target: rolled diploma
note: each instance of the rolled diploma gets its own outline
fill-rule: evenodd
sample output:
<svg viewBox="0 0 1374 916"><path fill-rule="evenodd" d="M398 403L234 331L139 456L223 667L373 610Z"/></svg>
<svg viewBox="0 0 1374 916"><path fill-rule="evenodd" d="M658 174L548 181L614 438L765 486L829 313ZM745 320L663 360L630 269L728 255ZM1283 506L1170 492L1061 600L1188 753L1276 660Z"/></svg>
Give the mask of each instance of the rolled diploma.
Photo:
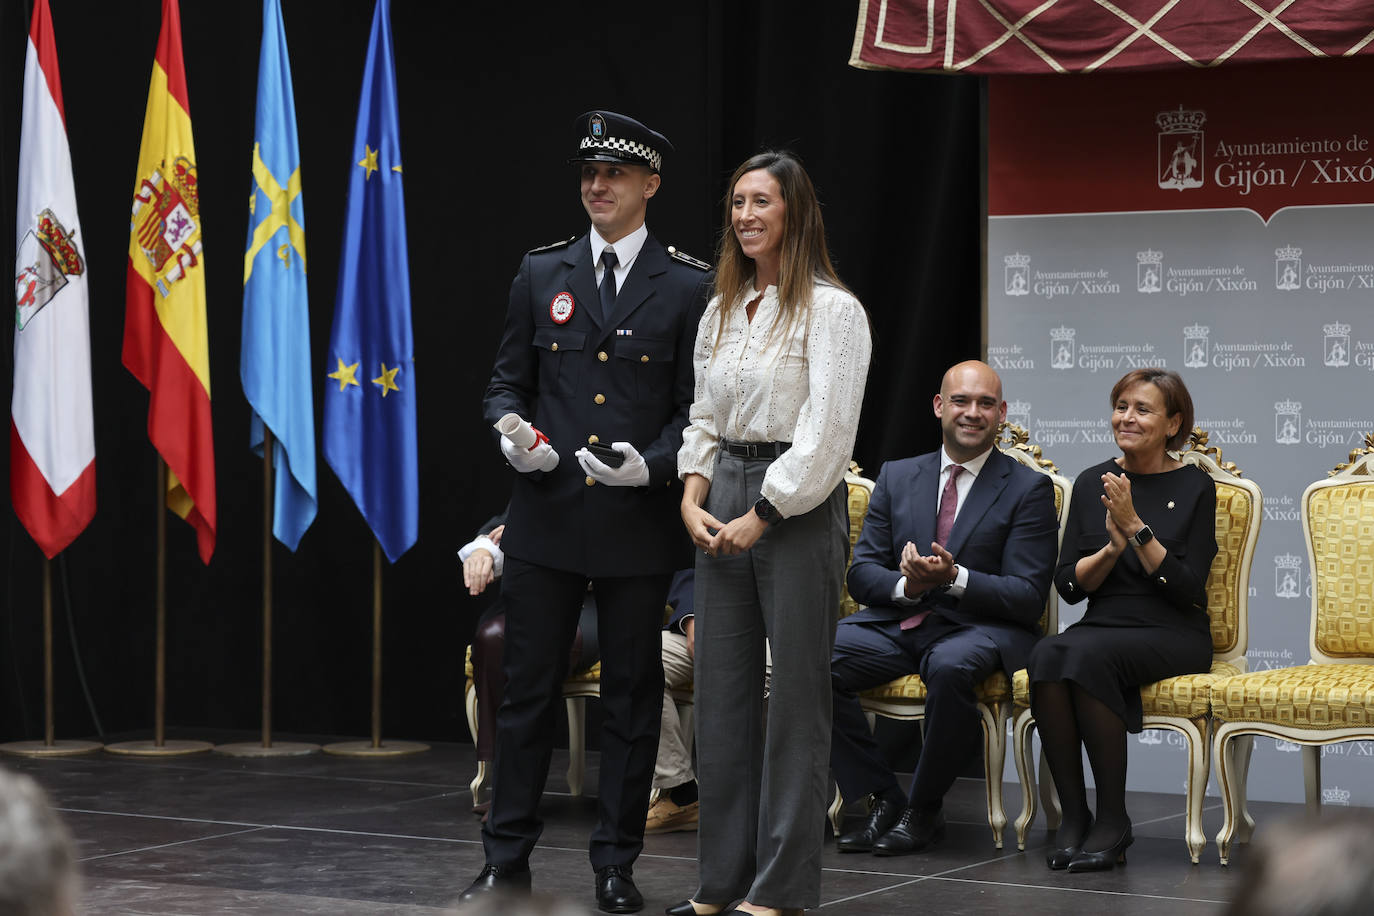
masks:
<svg viewBox="0 0 1374 916"><path fill-rule="evenodd" d="M533 428L517 414L512 412L503 416L494 424L494 428L519 448L529 450L537 443L537 438ZM545 473L550 472L556 468L559 462L559 456L550 444L549 453L540 469Z"/></svg>

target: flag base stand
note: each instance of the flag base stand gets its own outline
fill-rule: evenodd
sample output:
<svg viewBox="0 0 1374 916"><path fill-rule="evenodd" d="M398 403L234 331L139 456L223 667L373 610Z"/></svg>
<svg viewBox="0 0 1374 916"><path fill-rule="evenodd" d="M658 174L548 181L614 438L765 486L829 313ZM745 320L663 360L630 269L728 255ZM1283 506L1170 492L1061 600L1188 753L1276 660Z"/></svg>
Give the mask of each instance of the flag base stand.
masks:
<svg viewBox="0 0 1374 916"><path fill-rule="evenodd" d="M364 740L329 743L322 747L324 753L337 756L366 758L403 756L430 750L429 745L420 742L408 741L396 741L376 743Z"/></svg>
<svg viewBox="0 0 1374 916"><path fill-rule="evenodd" d="M187 756L210 751L215 747L212 743L198 740L169 740L159 743L154 740L141 740L114 743L104 746L107 752L123 756L153 757L176 756Z"/></svg>
<svg viewBox="0 0 1374 916"><path fill-rule="evenodd" d="M60 740L49 743L41 741L21 741L0 743L0 753L28 757L60 757L84 755L97 751L105 746L99 742L79 740Z"/></svg>
<svg viewBox="0 0 1374 916"><path fill-rule="evenodd" d="M305 756L321 751L320 745L311 743L274 741L270 745L254 742L245 742L222 744L214 747L214 753L234 757L260 758L294 756Z"/></svg>

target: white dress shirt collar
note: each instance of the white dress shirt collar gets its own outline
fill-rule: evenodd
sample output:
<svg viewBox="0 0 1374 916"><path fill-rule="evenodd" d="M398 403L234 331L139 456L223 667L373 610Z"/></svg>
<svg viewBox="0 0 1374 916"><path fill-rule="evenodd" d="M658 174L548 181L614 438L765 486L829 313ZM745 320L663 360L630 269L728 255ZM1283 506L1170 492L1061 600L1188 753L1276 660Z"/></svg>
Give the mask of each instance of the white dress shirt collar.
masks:
<svg viewBox="0 0 1374 916"><path fill-rule="evenodd" d="M614 243L608 243L592 226L589 236L593 264L599 272L602 253L606 247L613 247L617 258L617 284L628 272L643 247L648 235L646 224L642 223L638 228Z"/></svg>
<svg viewBox="0 0 1374 916"><path fill-rule="evenodd" d="M993 446L989 448L978 456L970 460L962 462L955 462L948 454L942 445L941 452L941 475L943 476L947 468L955 463L960 464L971 478L978 475L991 453Z"/></svg>

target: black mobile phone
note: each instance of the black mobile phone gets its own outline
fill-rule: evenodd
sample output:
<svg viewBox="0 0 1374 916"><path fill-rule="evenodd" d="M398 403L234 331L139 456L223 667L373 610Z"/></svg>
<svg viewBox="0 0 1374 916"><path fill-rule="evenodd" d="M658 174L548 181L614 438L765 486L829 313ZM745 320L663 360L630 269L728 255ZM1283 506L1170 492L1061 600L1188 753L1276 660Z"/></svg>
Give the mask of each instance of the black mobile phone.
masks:
<svg viewBox="0 0 1374 916"><path fill-rule="evenodd" d="M623 464L624 456L619 452L609 446L598 443L589 443L587 449L605 465L612 468L618 468Z"/></svg>

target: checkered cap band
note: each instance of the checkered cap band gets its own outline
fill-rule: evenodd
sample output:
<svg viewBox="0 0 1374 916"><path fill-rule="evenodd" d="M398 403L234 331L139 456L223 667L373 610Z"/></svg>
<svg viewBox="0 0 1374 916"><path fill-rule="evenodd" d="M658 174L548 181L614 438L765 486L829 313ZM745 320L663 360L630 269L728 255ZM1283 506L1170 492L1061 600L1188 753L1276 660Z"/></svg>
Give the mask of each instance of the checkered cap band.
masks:
<svg viewBox="0 0 1374 916"><path fill-rule="evenodd" d="M581 140L579 150L586 150L590 148L612 150L629 154L647 161L655 171L661 170L662 155L655 149L637 141L613 137L607 137L598 140L590 137L585 137Z"/></svg>

